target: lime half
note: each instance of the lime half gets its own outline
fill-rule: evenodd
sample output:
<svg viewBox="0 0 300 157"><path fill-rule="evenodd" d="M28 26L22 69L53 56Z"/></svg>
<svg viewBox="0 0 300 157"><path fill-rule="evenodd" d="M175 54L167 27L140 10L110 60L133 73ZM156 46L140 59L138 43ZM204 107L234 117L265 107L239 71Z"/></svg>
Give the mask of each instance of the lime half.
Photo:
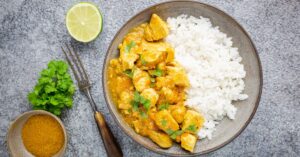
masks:
<svg viewBox="0 0 300 157"><path fill-rule="evenodd" d="M102 16L97 7L94 5L90 3L84 2L82 2L75 5L67 12L66 19L66 25L69 33L72 37L78 41L85 42L89 42L95 39L99 34L102 30Z"/></svg>

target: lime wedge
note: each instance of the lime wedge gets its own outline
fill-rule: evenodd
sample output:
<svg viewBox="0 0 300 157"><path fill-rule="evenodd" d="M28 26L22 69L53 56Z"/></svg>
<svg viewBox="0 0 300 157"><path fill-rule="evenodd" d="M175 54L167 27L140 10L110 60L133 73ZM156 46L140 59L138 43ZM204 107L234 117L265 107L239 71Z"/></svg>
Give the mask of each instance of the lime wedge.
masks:
<svg viewBox="0 0 300 157"><path fill-rule="evenodd" d="M84 2L82 2L75 5L67 12L66 19L66 25L69 33L72 37L78 41L83 42L89 42L95 39L99 34L102 30L102 16L97 7L94 5L90 3Z"/></svg>

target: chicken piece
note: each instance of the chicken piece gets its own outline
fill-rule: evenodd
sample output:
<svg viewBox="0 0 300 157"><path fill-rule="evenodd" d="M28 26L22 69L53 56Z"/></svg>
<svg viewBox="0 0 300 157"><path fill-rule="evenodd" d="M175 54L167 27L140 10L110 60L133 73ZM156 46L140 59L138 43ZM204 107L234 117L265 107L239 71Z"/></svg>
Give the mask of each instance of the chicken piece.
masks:
<svg viewBox="0 0 300 157"><path fill-rule="evenodd" d="M170 44L169 44L162 42L157 42L153 43L145 41L142 41L142 42L140 47L142 48L141 59L140 57L141 62L144 66L151 67L155 66L159 63L165 60L173 60L174 58L174 51Z"/></svg>
<svg viewBox="0 0 300 157"><path fill-rule="evenodd" d="M168 75L170 75L172 77L175 84L176 85L184 87L188 87L189 86L189 82L188 78L184 69L179 63L174 61L175 62L171 62L167 67L167 71Z"/></svg>
<svg viewBox="0 0 300 157"><path fill-rule="evenodd" d="M137 46L136 45L134 41L126 42L125 40L122 45L118 47L120 47L120 58L119 58L122 65L122 70L124 71L128 69L132 69L134 67L134 63L139 57L139 55L133 51L135 50L133 49L137 49L139 47Z"/></svg>
<svg viewBox="0 0 300 157"><path fill-rule="evenodd" d="M165 38L169 33L168 27L166 23L157 15L156 14L152 14L150 21L150 23L145 27L144 34L146 40L149 41L156 41Z"/></svg>
<svg viewBox="0 0 300 157"><path fill-rule="evenodd" d="M150 77L148 73L137 68L137 69L134 70L133 76L132 80L135 87L137 91L141 92L142 91L145 89L150 88L151 80L150 82Z"/></svg>
<svg viewBox="0 0 300 157"><path fill-rule="evenodd" d="M134 128L137 133L142 135L144 136L148 136L150 133L150 131L155 130L157 129L153 121L154 120L148 119L141 119L139 120L134 120L132 123Z"/></svg>
<svg viewBox="0 0 300 157"><path fill-rule="evenodd" d="M167 133L171 130L171 131L175 131L179 130L179 126L178 124L172 116L167 110L162 110L158 112L157 113L154 119L155 123L159 128Z"/></svg>
<svg viewBox="0 0 300 157"><path fill-rule="evenodd" d="M193 150L195 146L197 141L197 137L191 134L187 133L183 133L181 136L181 147L191 152L193 152Z"/></svg>
<svg viewBox="0 0 300 157"><path fill-rule="evenodd" d="M162 97L162 98L166 99L164 101L171 103L176 103L179 99L179 97L177 96L179 96L177 91L173 89L171 89L167 87L162 87L160 93Z"/></svg>
<svg viewBox="0 0 300 157"><path fill-rule="evenodd" d="M112 92L117 93L121 93L123 91L130 89L130 90L133 89L133 85L130 78L125 76L117 76L111 80L114 80L111 83L115 84L113 85L115 86L111 85L112 87Z"/></svg>
<svg viewBox="0 0 300 157"><path fill-rule="evenodd" d="M147 136L148 134L147 130L148 130L146 126L144 125L143 121L139 120L136 120L132 122L135 130L136 132L137 133L142 135L143 136Z"/></svg>
<svg viewBox="0 0 300 157"><path fill-rule="evenodd" d="M172 46L169 46L167 49L167 55L166 62L168 63L174 61L175 55L175 54L174 50Z"/></svg>
<svg viewBox="0 0 300 157"><path fill-rule="evenodd" d="M202 128L204 121L204 117L200 115L201 114L197 112L192 110L188 110L185 115L184 118L182 125L182 130L187 130L185 131L193 134L197 134L197 132L198 132L200 128Z"/></svg>
<svg viewBox="0 0 300 157"><path fill-rule="evenodd" d="M153 131L149 131L149 138L161 147L164 148L169 148L171 147L173 143L170 137L166 134L161 132Z"/></svg>
<svg viewBox="0 0 300 157"><path fill-rule="evenodd" d="M151 107L155 107L155 105L159 97L159 96L156 91L152 88L147 88L149 89L144 89L141 94L141 96L142 96L147 99L150 100L151 104L150 108Z"/></svg>
<svg viewBox="0 0 300 157"><path fill-rule="evenodd" d="M157 77L156 80L156 86L159 90L160 89L163 87L173 88L175 85L173 79L169 76L165 76L167 77Z"/></svg>
<svg viewBox="0 0 300 157"><path fill-rule="evenodd" d="M119 96L120 97L118 101L118 107L119 109L123 109L126 110L131 108L132 107L131 102L131 101L133 98L133 92L128 90L124 91L122 91Z"/></svg>
<svg viewBox="0 0 300 157"><path fill-rule="evenodd" d="M179 124L182 123L184 119L184 115L186 114L186 110L187 110L185 106L181 103L180 103L176 105L171 105L173 106L169 108L171 108L171 114L173 117Z"/></svg>

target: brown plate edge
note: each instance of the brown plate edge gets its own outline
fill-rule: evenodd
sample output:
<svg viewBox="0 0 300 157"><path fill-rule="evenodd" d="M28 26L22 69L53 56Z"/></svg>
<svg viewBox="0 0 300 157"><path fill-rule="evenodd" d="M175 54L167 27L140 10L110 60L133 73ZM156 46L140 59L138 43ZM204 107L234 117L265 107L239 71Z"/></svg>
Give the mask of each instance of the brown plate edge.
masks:
<svg viewBox="0 0 300 157"><path fill-rule="evenodd" d="M205 6L209 7L230 18L231 18L234 23L239 27L249 40L254 50L256 59L257 59L259 68L259 75L260 80L259 91L255 104L255 107L253 111L248 119L242 128L232 137L220 145L205 151L197 153L187 154L181 154L179 155L185 157L189 156L193 156L206 154L212 152L221 148L233 141L236 138L243 132L253 118L258 108L262 93L263 81L263 76L261 62L256 48L252 40L249 35L245 30L237 21L237 20L217 7L200 2L192 0L170 0L172 1L168 1L160 3L155 4L148 7L137 13L132 17L124 24L122 26L115 35L111 42L115 40L117 36L121 31L124 26L131 21L137 16L143 12L151 8L153 8L159 5L164 4L175 2L186 2L199 3ZM137 139L133 136L130 135L120 123L117 118L114 114L111 114L114 120L118 123L120 128L125 132L125 134L131 138L137 143L141 145L145 148L147 149L163 155L173 156L177 156L180 154L168 153L154 149L145 145L140 144ZM105 85L104 87L105 81L105 72L104 70L106 65L109 52L111 48L112 44L110 44L109 48L108 48L104 58L104 61L102 69L102 83L104 96L106 103L106 105L111 113L114 113L113 112L108 102L107 94L106 91L108 90Z"/></svg>

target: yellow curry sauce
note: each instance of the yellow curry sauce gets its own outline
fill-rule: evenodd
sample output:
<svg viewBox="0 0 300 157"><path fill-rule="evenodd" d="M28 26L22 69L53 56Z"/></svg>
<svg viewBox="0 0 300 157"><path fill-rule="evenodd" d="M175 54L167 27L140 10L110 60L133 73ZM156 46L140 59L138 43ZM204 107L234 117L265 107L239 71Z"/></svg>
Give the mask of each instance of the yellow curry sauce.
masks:
<svg viewBox="0 0 300 157"><path fill-rule="evenodd" d="M197 112L185 107L184 102L186 98L185 89L189 87L189 82L185 70L179 63L174 60L174 50L171 45L163 41L169 32L167 25L159 16L153 14L149 23L144 23L132 29L124 38L123 42L119 45L120 53L120 57L111 60L108 70L109 76L108 83L113 99L116 103L119 110L127 123L140 135L148 137L162 148L167 148L171 147L174 141L180 143L182 148L192 152L197 140L197 133L202 126L204 121L203 117Z"/></svg>
<svg viewBox="0 0 300 157"><path fill-rule="evenodd" d="M22 129L22 137L23 143L27 150L32 154L37 157L50 157L56 154L62 148L65 141L64 136L63 130L59 123L52 117L47 115L33 115L26 121Z"/></svg>

